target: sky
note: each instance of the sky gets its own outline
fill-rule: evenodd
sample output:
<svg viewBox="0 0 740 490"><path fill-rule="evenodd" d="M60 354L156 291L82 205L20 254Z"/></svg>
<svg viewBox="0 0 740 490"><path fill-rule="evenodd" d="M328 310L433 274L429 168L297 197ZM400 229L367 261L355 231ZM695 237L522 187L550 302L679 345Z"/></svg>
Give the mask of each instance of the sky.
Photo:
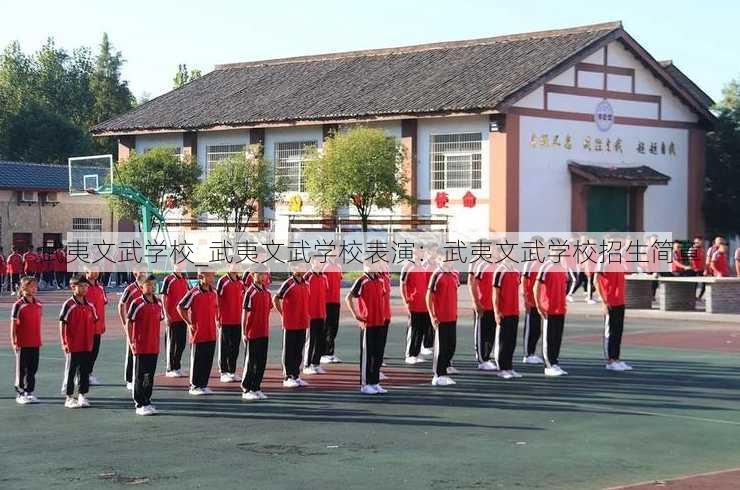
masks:
<svg viewBox="0 0 740 490"><path fill-rule="evenodd" d="M153 97L170 90L177 65L183 63L206 72L212 71L214 64L484 37L621 20L626 30L658 60L670 59L716 101L720 99L722 87L733 78L740 77L740 53L736 32L740 17L740 2L722 1L618 1L555 1L437 0L415 1L391 0L353 1L349 0L257 1L216 0L202 1L180 0L131 0L111 2L62 0L28 1L0 0L0 47L17 39L26 53L36 51L49 36L53 37L58 45L70 51L79 46L91 46L95 52L104 31L108 33L116 49L121 51L126 61L122 74L137 97L145 93Z"/></svg>

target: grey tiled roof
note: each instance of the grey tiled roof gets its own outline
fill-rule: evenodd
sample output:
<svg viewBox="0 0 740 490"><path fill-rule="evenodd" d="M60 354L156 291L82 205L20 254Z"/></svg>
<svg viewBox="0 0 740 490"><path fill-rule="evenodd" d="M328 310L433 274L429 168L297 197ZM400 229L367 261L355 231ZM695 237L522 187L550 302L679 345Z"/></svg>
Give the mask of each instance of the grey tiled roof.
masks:
<svg viewBox="0 0 740 490"><path fill-rule="evenodd" d="M560 30L428 45L282 59L222 66L185 86L156 98L128 113L99 124L92 129L93 133L164 129L188 129L305 120L324 120L389 115L492 110L509 101L579 54L621 30L620 22Z"/></svg>
<svg viewBox="0 0 740 490"><path fill-rule="evenodd" d="M29 190L42 190L57 191L68 190L69 186L69 173L67 165L40 163L12 162L0 160L0 188L6 189Z"/></svg>

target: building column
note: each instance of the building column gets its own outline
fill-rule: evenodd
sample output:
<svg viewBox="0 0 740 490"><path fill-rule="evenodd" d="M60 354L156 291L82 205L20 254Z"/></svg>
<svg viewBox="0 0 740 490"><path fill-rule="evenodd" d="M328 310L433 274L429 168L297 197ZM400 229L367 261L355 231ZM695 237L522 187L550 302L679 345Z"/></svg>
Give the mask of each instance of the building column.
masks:
<svg viewBox="0 0 740 490"><path fill-rule="evenodd" d="M687 224L688 236L684 238L690 239L695 236L704 236L705 226L703 211L706 157L705 150L705 133L703 129L695 128L697 129L689 129L688 152Z"/></svg>
<svg viewBox="0 0 740 490"><path fill-rule="evenodd" d="M644 232L644 195L646 190L645 186L631 188L629 193L630 205L630 232Z"/></svg>
<svg viewBox="0 0 740 490"><path fill-rule="evenodd" d="M406 193L414 199L418 198L418 119L403 119L401 122L401 143L404 150L403 171L407 180L405 188ZM402 215L409 217L418 213L418 205L415 203L410 205L405 203L402 207Z"/></svg>
<svg viewBox="0 0 740 490"><path fill-rule="evenodd" d="M118 137L118 162L123 162L129 159L131 154L135 149L136 137L133 135L123 135Z"/></svg>
<svg viewBox="0 0 740 490"><path fill-rule="evenodd" d="M193 131L188 131L183 134L182 153L183 158L193 161L197 163L197 132Z"/></svg>
<svg viewBox="0 0 740 490"><path fill-rule="evenodd" d="M587 213L588 191L589 187L582 179L575 177L571 177L571 232L580 233L586 232L587 224Z"/></svg>
<svg viewBox="0 0 740 490"><path fill-rule="evenodd" d="M490 120L491 130L489 134L489 192L490 196L489 205L489 230L497 232L519 232L519 131L520 115L508 112L505 116L498 114L491 115Z"/></svg>

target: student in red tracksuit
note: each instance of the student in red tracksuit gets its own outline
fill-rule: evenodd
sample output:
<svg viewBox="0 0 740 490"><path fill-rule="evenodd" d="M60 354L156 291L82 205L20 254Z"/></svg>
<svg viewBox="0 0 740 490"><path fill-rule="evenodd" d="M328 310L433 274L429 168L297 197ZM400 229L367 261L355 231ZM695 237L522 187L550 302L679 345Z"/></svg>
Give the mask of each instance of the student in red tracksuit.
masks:
<svg viewBox="0 0 740 490"><path fill-rule="evenodd" d="M610 261L608 254L602 254L595 271L595 280L596 287L603 301L602 309L605 317L604 324L604 353L607 363L605 369L615 371L631 371L632 367L620 359L622 338L624 327L625 305L625 288L626 262Z"/></svg>
<svg viewBox="0 0 740 490"><path fill-rule="evenodd" d="M336 262L333 256L329 256L322 270L327 279L328 287L326 298L326 336L324 350L324 354L321 359L321 364L342 363L341 359L335 355L335 340L338 332L340 313L342 273L341 267Z"/></svg>
<svg viewBox="0 0 740 490"><path fill-rule="evenodd" d="M86 299L89 282L83 275L74 276L70 281L72 296L63 303L59 317L60 323L60 336L62 347L66 360L64 376L64 386L66 397L65 408L84 408L90 406L87 396L89 389L89 380L91 361L91 355L97 315L95 308ZM78 397L74 398L76 377L78 382Z"/></svg>
<svg viewBox="0 0 740 490"><path fill-rule="evenodd" d="M156 285L156 277L150 274L141 283L142 295L131 302L127 316L128 321L126 330L128 342L131 347L134 357L134 384L133 395L136 415L143 416L153 415L157 413L156 408L151 404L151 400L160 345L160 329L161 323L164 318L164 307L154 293Z"/></svg>
<svg viewBox="0 0 740 490"><path fill-rule="evenodd" d="M54 265L55 277L57 285L57 289L61 289L66 288L68 283L67 266L67 261L65 249L63 247L59 247L54 254Z"/></svg>
<svg viewBox="0 0 740 490"><path fill-rule="evenodd" d="M671 274L675 276L684 276L688 274L692 271L692 266L688 264L684 264L684 259L680 240L674 240L672 248Z"/></svg>
<svg viewBox="0 0 740 490"><path fill-rule="evenodd" d="M423 263L424 250L420 245L413 248L413 260L405 263L401 271L399 288L402 301L408 312L409 316L406 339L405 362L411 365L427 361L420 354L425 333L431 326L431 321L426 303L426 293L430 276L426 267Z"/></svg>
<svg viewBox="0 0 740 490"><path fill-rule="evenodd" d="M297 388L309 384L300 378L302 355L306 340L306 331L309 327L310 319L309 307L310 295L310 288L303 278L304 272L304 265L294 261L291 265L291 277L284 281L273 300L275 308L282 318L283 336L283 352L282 357L284 378L283 386L287 388Z"/></svg>
<svg viewBox="0 0 740 490"><path fill-rule="evenodd" d="M127 315L131 302L141 296L141 283L148 274L143 271L134 271L135 280L131 283L127 285L121 295L118 306L118 312L120 321L125 335L127 320ZM125 385L128 390L133 390L133 354L129 345L126 342L126 350L124 368Z"/></svg>
<svg viewBox="0 0 740 490"><path fill-rule="evenodd" d="M543 359L536 354L537 350L537 345L542 335L542 320L535 301L534 294L534 289L539 271L543 265L537 260L525 262L521 275L521 285L522 295L524 299L525 311L523 342L524 356L522 361L526 364L544 364Z"/></svg>
<svg viewBox="0 0 740 490"><path fill-rule="evenodd" d="M209 395L213 392L208 388L208 384L216 347L218 301L216 292L214 288L214 272L205 271L198 274L199 284L186 293L178 305L178 312L188 326L191 342L190 383L189 393L194 396Z"/></svg>
<svg viewBox="0 0 740 490"><path fill-rule="evenodd" d="M688 253L691 267L691 275L700 277L704 276L706 261L703 236L694 236L693 243ZM703 282L698 284L698 290L697 299L701 299L705 292L706 285Z"/></svg>
<svg viewBox="0 0 740 490"><path fill-rule="evenodd" d="M518 378L523 376L513 369L513 357L516 344L519 316L519 297L520 273L512 268L507 259L498 265L493 274L493 306L496 325L495 350L496 356L496 363L499 369L498 376L504 379Z"/></svg>
<svg viewBox="0 0 740 490"><path fill-rule="evenodd" d="M373 265L366 263L364 267L366 272L355 281L345 300L347 306L358 323L361 330L360 357L360 374L361 394L382 394L388 392L380 384L380 372L383 361L388 331L386 321L385 306L386 296L390 294L384 279Z"/></svg>
<svg viewBox="0 0 740 490"><path fill-rule="evenodd" d="M728 250L728 245L723 241L712 254L710 258L710 270L712 275L716 277L728 277L729 275Z"/></svg>
<svg viewBox="0 0 740 490"><path fill-rule="evenodd" d="M448 375L456 348L457 303L458 297L459 277L457 271L452 270L450 262L443 262L441 266L436 269L431 276L426 297L426 302L435 330L435 337L433 367L434 374L432 384L436 386L444 386L456 384Z"/></svg>
<svg viewBox="0 0 740 490"><path fill-rule="evenodd" d="M243 280L237 272L233 270L219 278L216 287L218 305L217 324L219 328L220 345L219 352L220 382L225 383L236 382L237 359L239 355L241 336L241 323L243 299L245 288Z"/></svg>
<svg viewBox="0 0 740 490"><path fill-rule="evenodd" d="M0 295L2 294L5 287L6 274L7 270L7 265L5 256L2 247L0 247Z"/></svg>
<svg viewBox="0 0 740 490"><path fill-rule="evenodd" d="M423 264L427 271L427 285L428 285L432 275L438 266L440 259L438 255L438 245L433 242L429 242L425 243L426 253ZM436 330L432 324L430 316L430 321L426 330L425 330L420 354L429 357L433 356L434 341ZM425 291L425 304L426 302L426 289Z"/></svg>
<svg viewBox="0 0 740 490"><path fill-rule="evenodd" d="M320 256L313 256L310 260L310 269L303 277L309 288L309 337L304 350L304 365L303 374L309 375L326 373L320 365L321 358L324 353L324 347L326 336L326 297L329 285L326 276L320 270L324 267L320 263Z"/></svg>
<svg viewBox="0 0 740 490"><path fill-rule="evenodd" d="M39 278L39 273L40 259L38 254L34 250L33 246L29 245L29 249L23 255L24 271L25 275L32 276L37 278L37 281Z"/></svg>
<svg viewBox="0 0 740 490"><path fill-rule="evenodd" d="M245 363L242 378L242 398L249 401L262 400L269 398L261 391L261 384L265 371L268 353L269 333L269 320L272 303L271 294L264 284L267 279L267 270L263 267L258 267L251 273L253 277L252 284L245 293L243 304L242 334L245 346Z"/></svg>
<svg viewBox="0 0 740 490"><path fill-rule="evenodd" d="M483 261L477 263L469 276L468 286L473 303L474 317L474 346L479 370L494 371L498 369L497 364L491 360L491 353L495 345L496 327L494 315L493 290L494 266L490 263Z"/></svg>
<svg viewBox="0 0 740 490"><path fill-rule="evenodd" d="M34 277L23 277L20 283L20 298L12 305L10 319L10 332L11 346L16 356L16 367L15 388L17 393L16 402L20 404L39 403L38 399L34 394L36 373L38 369L40 348L42 344L41 335L42 305L36 300L37 282Z"/></svg>
<svg viewBox="0 0 740 490"><path fill-rule="evenodd" d="M11 295L16 293L19 287L20 279L24 269L22 256L14 246L11 253L7 259L7 273L10 277L10 289Z"/></svg>
<svg viewBox="0 0 740 490"><path fill-rule="evenodd" d="M191 289L186 275L179 271L175 271L164 278L161 288L160 295L164 307L166 323L165 337L166 341L166 377L184 377L181 367L181 359L187 343L187 325L178 312L177 306L184 296Z"/></svg>
<svg viewBox="0 0 740 490"><path fill-rule="evenodd" d="M568 373L559 367L559 357L562 341L566 309L566 299L568 276L566 267L549 259L544 262L538 274L533 293L536 306L542 319L543 339L543 354L545 365L544 372L546 376L562 376ZM550 241L551 245L558 245L557 241Z"/></svg>
<svg viewBox="0 0 740 490"><path fill-rule="evenodd" d="M105 311L108 300L104 285L99 280L99 271L94 269L85 273L89 283L88 291L86 297L87 301L92 304L95 308L98 318L95 324L95 332L93 342L93 349L91 354L90 377L90 385L99 385L100 381L94 374L94 367L98 357L101 343L101 336L105 333L106 329Z"/></svg>

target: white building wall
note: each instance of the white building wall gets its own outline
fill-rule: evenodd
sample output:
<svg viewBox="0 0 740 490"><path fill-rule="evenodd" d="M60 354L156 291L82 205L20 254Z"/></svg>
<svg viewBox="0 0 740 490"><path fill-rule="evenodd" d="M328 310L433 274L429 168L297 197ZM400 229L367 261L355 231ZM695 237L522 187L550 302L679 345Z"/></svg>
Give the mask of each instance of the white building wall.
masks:
<svg viewBox="0 0 740 490"><path fill-rule="evenodd" d="M686 237L687 227L688 151L688 130L683 129L661 128L615 125L607 132L600 132L594 123L533 117L522 117L520 125L520 179L519 198L521 231L585 231L581 230L571 230L571 178L567 166L569 160L605 166L634 166L647 165L672 178L667 186L649 186L645 194L644 213L644 226L646 231L671 232L680 237ZM559 135L561 146L533 147L530 140L534 134L538 140L542 134L548 135L551 142L553 135ZM674 144L676 156L661 153L660 143ZM622 139L623 153L614 152L613 146L617 139ZM592 146L596 138L602 138L602 151L595 151ZM658 143L658 155L649 154L650 142ZM563 146L566 136L571 136L572 147L569 151ZM591 138L592 150L584 149L584 139ZM642 140L646 145L645 153L638 153L638 145ZM612 151L604 151L607 137L611 141Z"/></svg>
<svg viewBox="0 0 740 490"><path fill-rule="evenodd" d="M137 135L135 141L135 149L137 153L142 153L150 149L163 147L176 148L181 148L183 144L183 133L158 133L154 134Z"/></svg>

